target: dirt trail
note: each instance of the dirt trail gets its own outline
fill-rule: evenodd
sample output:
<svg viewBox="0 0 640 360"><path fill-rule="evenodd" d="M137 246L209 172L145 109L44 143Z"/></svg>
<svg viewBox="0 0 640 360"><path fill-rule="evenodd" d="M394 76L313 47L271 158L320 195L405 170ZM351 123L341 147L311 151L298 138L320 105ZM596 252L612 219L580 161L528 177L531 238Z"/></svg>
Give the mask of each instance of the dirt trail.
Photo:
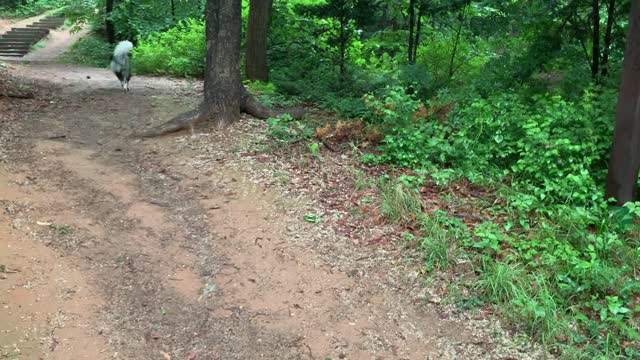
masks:
<svg viewBox="0 0 640 360"><path fill-rule="evenodd" d="M54 87L48 108L26 114L18 128L20 134L3 153L0 169L0 265L6 266L0 284L0 359L328 359L439 359L508 358L500 349L501 342L460 321L443 319L437 312L421 305L405 286L419 287L418 280L397 270L402 261L389 262L387 255L374 248L354 250L328 233L320 233L300 218L307 210L305 197L294 198L256 185L249 177L250 169L243 165L238 147L251 132L248 118L225 134L202 135L195 139L181 135L140 142L127 136L135 130L164 121L198 102L197 84L156 78L135 77L129 94L121 93L116 78L105 70L44 63L11 64L11 72ZM510 358L529 358L526 349Z"/></svg>

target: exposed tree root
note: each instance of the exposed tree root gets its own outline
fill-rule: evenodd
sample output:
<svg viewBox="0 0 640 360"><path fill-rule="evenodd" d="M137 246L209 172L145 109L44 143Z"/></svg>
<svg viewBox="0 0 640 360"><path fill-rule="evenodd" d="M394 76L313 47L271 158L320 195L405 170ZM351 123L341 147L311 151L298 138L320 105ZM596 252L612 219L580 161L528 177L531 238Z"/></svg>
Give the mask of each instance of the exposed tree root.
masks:
<svg viewBox="0 0 640 360"><path fill-rule="evenodd" d="M204 104L200 104L197 109L183 113L173 118L167 122L151 129L145 132L133 134L134 137L147 138L161 136L170 133L179 131L188 128L194 133L194 125L199 122L207 119L206 112L206 108ZM302 108L295 108L276 110L269 109L256 100L243 85L242 89L240 110L257 118L261 119L265 119L289 114L292 118L297 119L302 118L306 111Z"/></svg>

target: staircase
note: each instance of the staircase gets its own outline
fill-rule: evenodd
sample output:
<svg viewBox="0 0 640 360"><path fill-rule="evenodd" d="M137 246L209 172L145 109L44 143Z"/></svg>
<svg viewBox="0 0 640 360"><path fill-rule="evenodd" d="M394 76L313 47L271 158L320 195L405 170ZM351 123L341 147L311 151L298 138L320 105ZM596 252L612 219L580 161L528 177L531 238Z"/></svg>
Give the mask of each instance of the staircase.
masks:
<svg viewBox="0 0 640 360"><path fill-rule="evenodd" d="M55 29L63 25L64 21L64 17L55 17L51 16L42 19L24 28L12 28L11 30L0 36L0 56L9 57L21 57L28 53L32 45L33 45L48 35L51 29Z"/></svg>

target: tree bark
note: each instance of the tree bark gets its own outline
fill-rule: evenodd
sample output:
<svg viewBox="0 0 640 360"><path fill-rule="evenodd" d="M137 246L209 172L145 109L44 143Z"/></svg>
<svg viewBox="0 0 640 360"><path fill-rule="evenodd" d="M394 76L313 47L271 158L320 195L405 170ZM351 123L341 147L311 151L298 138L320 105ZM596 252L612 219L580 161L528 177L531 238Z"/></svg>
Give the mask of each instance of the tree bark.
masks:
<svg viewBox="0 0 640 360"><path fill-rule="evenodd" d="M598 75L599 71L600 47L600 29L599 0L592 0L592 21L593 25L592 40L592 62L591 66L592 74L592 78L596 79Z"/></svg>
<svg viewBox="0 0 640 360"><path fill-rule="evenodd" d="M171 10L172 19L175 21L176 21L175 4L175 0L170 0Z"/></svg>
<svg viewBox="0 0 640 360"><path fill-rule="evenodd" d="M413 35L415 23L415 0L410 0L409 5L409 28L408 51L408 63L413 65L414 61L413 56L414 50L413 52L414 42L414 35Z"/></svg>
<svg viewBox="0 0 640 360"><path fill-rule="evenodd" d="M110 18L112 13L114 4L114 0L106 0L105 13L105 30L108 43L114 44L116 41L115 34L115 30L113 22Z"/></svg>
<svg viewBox="0 0 640 360"><path fill-rule="evenodd" d="M241 0L208 0L206 7L206 39L207 45L206 68L204 87L205 107L203 116L216 120L217 128L222 128L236 121L240 114L241 83L240 70L241 32Z"/></svg>
<svg viewBox="0 0 640 360"><path fill-rule="evenodd" d="M616 121L605 194L607 199L614 198L619 206L627 202L635 200L637 191L638 172L640 167L640 38L636 35L640 33L640 2L633 0L631 9L630 24L627 36L627 43L624 56L622 78L616 113Z"/></svg>
<svg viewBox="0 0 640 360"><path fill-rule="evenodd" d="M415 36L415 40L413 46L413 62L415 63L417 60L417 52L420 44L420 40L421 26L423 14L424 5L421 0L419 3L417 20Z"/></svg>
<svg viewBox="0 0 640 360"><path fill-rule="evenodd" d="M604 44L602 59L601 64L601 74L603 77L608 75L608 67L609 53L611 45L612 39L612 33L613 25L615 21L615 0L609 0L608 6L607 23L605 31Z"/></svg>
<svg viewBox="0 0 640 360"><path fill-rule="evenodd" d="M250 0L250 7L246 37L245 68L247 78L254 81L269 82L269 73L267 59L267 36L272 9L272 0Z"/></svg>

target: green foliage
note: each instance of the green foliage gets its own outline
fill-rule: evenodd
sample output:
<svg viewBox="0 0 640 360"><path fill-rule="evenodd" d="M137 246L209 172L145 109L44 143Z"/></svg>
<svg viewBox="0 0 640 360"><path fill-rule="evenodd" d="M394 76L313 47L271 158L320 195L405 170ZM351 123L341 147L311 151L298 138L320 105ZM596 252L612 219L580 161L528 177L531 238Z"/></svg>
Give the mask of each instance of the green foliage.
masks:
<svg viewBox="0 0 640 360"><path fill-rule="evenodd" d="M202 19L204 14L204 0L174 0L175 14L172 14L171 1L138 0L114 1L114 8L110 14L106 14L105 0L78 0L69 2L69 5L65 11L67 17L74 21L76 25L76 29L83 24L90 24L94 30L103 30L107 19L111 20L114 26L116 38L120 40L126 39L131 40L165 31L183 21L189 19Z"/></svg>
<svg viewBox="0 0 640 360"><path fill-rule="evenodd" d="M59 9L65 6L71 2L70 0L25 0L14 7L6 6L0 6L0 17L7 18L25 18L41 14L49 10Z"/></svg>
<svg viewBox="0 0 640 360"><path fill-rule="evenodd" d="M429 272L432 271L442 271L448 269L452 264L455 259L459 243L459 239L454 227L447 228L447 224L453 219L448 219L443 213L437 213L432 216L421 216L421 228L423 235L418 245L420 251L425 262L425 270Z"/></svg>
<svg viewBox="0 0 640 360"><path fill-rule="evenodd" d="M313 135L312 129L306 126L300 121L292 119L290 115L286 114L277 118L269 118L267 121L267 133L270 138L279 142L292 143L311 138Z"/></svg>
<svg viewBox="0 0 640 360"><path fill-rule="evenodd" d="M180 23L167 31L140 38L132 53L137 73L180 76L194 76L203 77L205 70L206 44L205 39L205 25L203 21L190 19Z"/></svg>
<svg viewBox="0 0 640 360"><path fill-rule="evenodd" d="M458 220L449 218L440 211L423 220L425 238L421 247L428 271L445 269L451 261L444 249L460 247L459 253L478 263L479 275L477 285L484 295L485 301L500 305L505 316L518 323L525 324L528 334L553 348L564 352L566 356L573 351L584 352L596 357L607 352L611 356L632 358L639 355L638 348L627 345L640 341L640 325L634 318L640 311L637 301L640 294L640 283L635 275L640 267L638 252L640 241L640 218L637 203L626 204L623 214L627 225L620 227L613 217L609 220L606 204L590 211L566 205L555 207L552 214L548 207L547 214L532 217L506 208L499 210L495 220L479 224L473 230Z"/></svg>
<svg viewBox="0 0 640 360"><path fill-rule="evenodd" d="M396 182L381 178L378 185L381 197L381 214L393 222L404 223L409 223L418 218L422 211L422 205L417 188L408 186L402 182Z"/></svg>
<svg viewBox="0 0 640 360"><path fill-rule="evenodd" d="M511 204L522 210L533 210L541 203L563 203L569 201L577 205L590 204L603 196L599 187L604 178L613 121L610 109L613 103L613 96L601 96L597 98L588 91L580 100L568 101L559 96L537 96L527 101L518 95L500 94L486 99L474 99L458 107L444 123L434 118L410 122L410 117L417 106L415 100L395 90L385 100L369 102L374 110L374 122L389 124L390 130L380 149L383 153L375 160L385 162L390 162L409 168L433 171L434 166L451 168L455 177L465 177L473 182L492 180L499 181L510 179L514 188L531 197L520 197Z"/></svg>
<svg viewBox="0 0 640 360"><path fill-rule="evenodd" d="M104 68L109 67L111 58L113 51L113 46L107 42L100 35L92 34L81 39L72 45L66 53L60 58L61 62L79 64Z"/></svg>
<svg viewBox="0 0 640 360"><path fill-rule="evenodd" d="M58 235L69 235L73 234L73 229L70 225L64 224L65 225L50 224L49 227L54 230L55 230Z"/></svg>

